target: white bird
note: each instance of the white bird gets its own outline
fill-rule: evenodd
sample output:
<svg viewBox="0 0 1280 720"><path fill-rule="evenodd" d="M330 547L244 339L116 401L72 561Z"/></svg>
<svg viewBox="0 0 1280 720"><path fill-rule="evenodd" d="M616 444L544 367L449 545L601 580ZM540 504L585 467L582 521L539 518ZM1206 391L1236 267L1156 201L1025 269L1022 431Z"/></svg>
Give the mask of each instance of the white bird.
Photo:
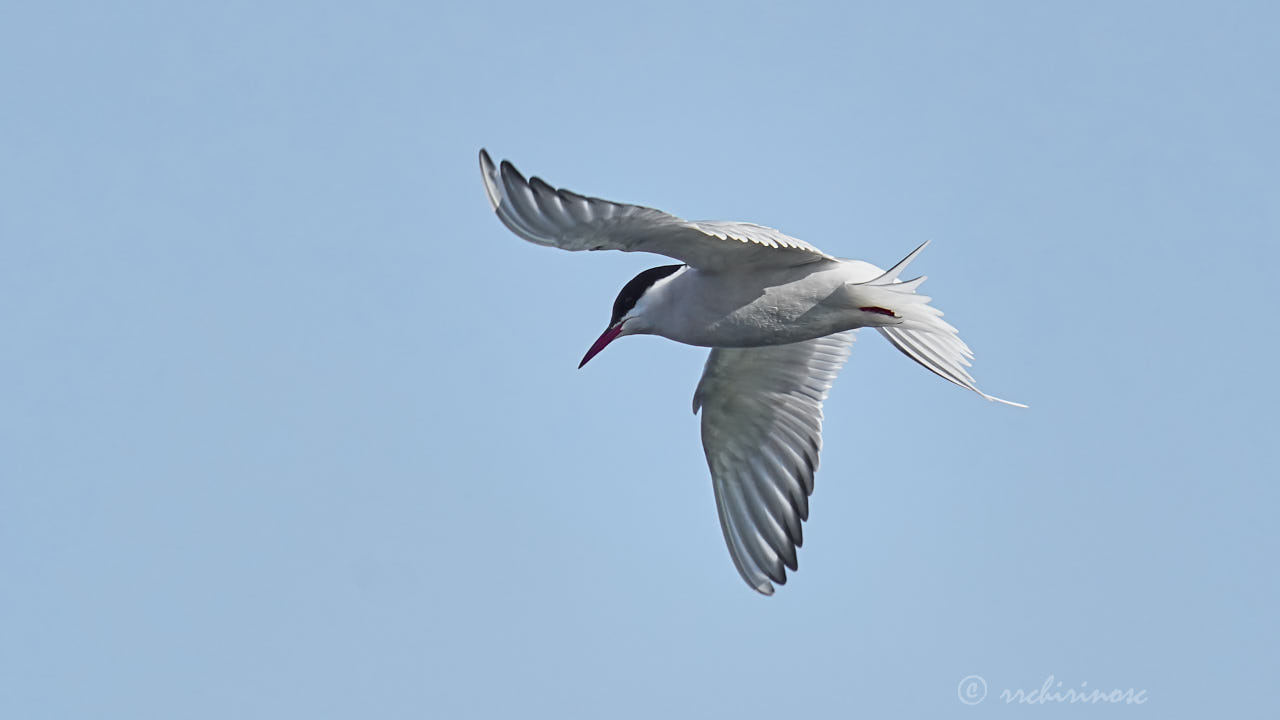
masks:
<svg viewBox="0 0 1280 720"><path fill-rule="evenodd" d="M837 258L776 230L751 223L688 221L652 208L616 203L554 188L537 177L527 180L506 160L498 168L482 148L479 161L487 195L494 211L509 229L524 240L566 250L615 250L661 254L681 262L645 270L625 285L616 298L608 327L588 350L579 368L619 337L637 334L659 335L681 343L712 348L693 398L693 412L702 411L701 432L723 534L737 570L750 587L767 596L786 581L786 569L795 570L821 445L822 404L854 341L853 329L872 326L908 357L945 379L993 401L1023 407L982 393L967 370L973 354L926 296L916 293L925 276L902 282L897 277L927 242L886 271L867 262Z"/></svg>

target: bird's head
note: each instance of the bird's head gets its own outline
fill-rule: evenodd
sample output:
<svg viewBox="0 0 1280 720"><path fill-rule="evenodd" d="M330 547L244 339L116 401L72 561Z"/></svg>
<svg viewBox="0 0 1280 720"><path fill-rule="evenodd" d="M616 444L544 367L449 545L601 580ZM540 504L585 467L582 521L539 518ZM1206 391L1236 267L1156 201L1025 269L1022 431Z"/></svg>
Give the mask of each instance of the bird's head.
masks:
<svg viewBox="0 0 1280 720"><path fill-rule="evenodd" d="M648 332L650 328L645 316L645 311L654 295L651 291L663 280L667 278L686 266L680 264L650 268L638 274L623 287L615 300L609 325L587 352L580 363L579 368L583 366L615 339L621 336Z"/></svg>

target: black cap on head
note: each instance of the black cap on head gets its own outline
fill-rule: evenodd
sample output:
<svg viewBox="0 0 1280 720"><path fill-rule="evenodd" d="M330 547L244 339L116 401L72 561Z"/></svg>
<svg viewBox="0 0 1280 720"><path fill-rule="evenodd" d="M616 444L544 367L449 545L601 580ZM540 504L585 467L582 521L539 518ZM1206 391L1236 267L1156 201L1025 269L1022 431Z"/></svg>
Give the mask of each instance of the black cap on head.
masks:
<svg viewBox="0 0 1280 720"><path fill-rule="evenodd" d="M683 267L683 264L677 264L650 268L640 273L624 286L615 300L610 326L614 325L626 315L635 305L644 292L659 280L672 274Z"/></svg>

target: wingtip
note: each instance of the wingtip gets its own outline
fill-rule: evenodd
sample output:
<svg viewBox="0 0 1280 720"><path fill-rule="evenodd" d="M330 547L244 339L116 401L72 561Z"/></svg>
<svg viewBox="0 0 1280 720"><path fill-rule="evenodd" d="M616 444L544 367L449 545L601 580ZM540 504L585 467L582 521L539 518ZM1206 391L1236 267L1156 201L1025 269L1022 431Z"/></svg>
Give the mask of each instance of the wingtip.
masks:
<svg viewBox="0 0 1280 720"><path fill-rule="evenodd" d="M485 187L486 194L491 205L492 210L497 211L501 203L501 192L497 184L496 169L494 164L486 149L480 148L479 157L482 177Z"/></svg>
<svg viewBox="0 0 1280 720"><path fill-rule="evenodd" d="M495 165L491 157L485 148L481 148L479 151L479 161L482 173L484 175L488 177L492 175L495 169Z"/></svg>

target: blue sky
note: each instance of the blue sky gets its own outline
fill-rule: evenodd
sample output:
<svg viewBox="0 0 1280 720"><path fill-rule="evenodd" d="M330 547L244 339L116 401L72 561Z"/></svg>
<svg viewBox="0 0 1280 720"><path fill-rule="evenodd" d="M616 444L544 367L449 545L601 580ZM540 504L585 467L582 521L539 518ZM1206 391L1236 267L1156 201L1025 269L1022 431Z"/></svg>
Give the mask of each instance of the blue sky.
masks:
<svg viewBox="0 0 1280 720"><path fill-rule="evenodd" d="M1274 714L1278 651L1275 322L1274 278L1280 222L1277 12L1270 3L496 4L443 8L430 3L228 3L39 3L0 8L0 463L0 716L16 718L673 717L1194 717ZM575 364L606 322L616 290L658 256L562 253L518 241L488 211L475 161L480 146L559 186L701 219L743 219L777 227L833 253L886 265L931 239L913 268L977 354L975 374L986 391L1032 405L1025 411L989 404L918 369L872 333L862 336L827 405L826 443L798 572L772 599L755 595L738 579L723 545L690 401L706 351L647 337L620 340L580 372ZM999 691L1040 688L1050 675L1066 687L1145 689L1148 702L1119 709L1006 705ZM990 695L974 708L958 701L958 682L982 675Z"/></svg>

